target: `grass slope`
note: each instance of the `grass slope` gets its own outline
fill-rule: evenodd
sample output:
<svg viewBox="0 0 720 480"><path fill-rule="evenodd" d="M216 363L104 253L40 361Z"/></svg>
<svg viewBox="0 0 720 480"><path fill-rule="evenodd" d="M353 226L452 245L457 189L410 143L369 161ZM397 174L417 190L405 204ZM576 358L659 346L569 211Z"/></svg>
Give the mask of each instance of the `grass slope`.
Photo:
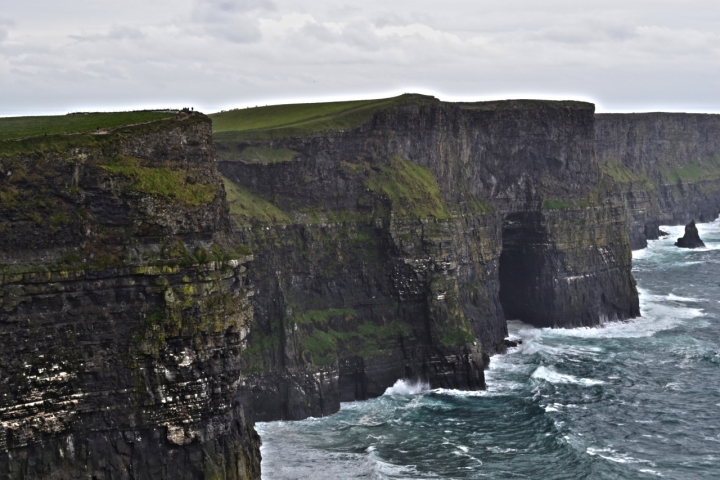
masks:
<svg viewBox="0 0 720 480"><path fill-rule="evenodd" d="M433 97L411 94L406 94L398 97L374 100L282 105L233 110L209 115L213 122L213 131L218 142L248 139L269 139L293 136L301 136L320 131L349 129L357 127L370 120L376 111L398 105L410 103L427 103L438 102Z"/></svg>
<svg viewBox="0 0 720 480"><path fill-rule="evenodd" d="M365 182L368 189L387 198L390 202L394 213L401 217L427 218L431 216L440 219L450 218L451 216L435 179L431 172L426 168L396 156L390 159L389 165L385 166L378 172L371 170L370 176Z"/></svg>
<svg viewBox="0 0 720 480"><path fill-rule="evenodd" d="M82 114L70 114L58 116L36 116L0 118L0 141L4 140L37 136L46 134L51 135L94 131L98 129L107 129L121 126L173 117L174 113L163 111L135 111L132 112L94 113Z"/></svg>
<svg viewBox="0 0 720 480"><path fill-rule="evenodd" d="M161 196L195 206L211 202L215 196L216 188L215 184L187 183L188 172L184 170L172 170L160 167L149 167L141 165L142 161L133 157L123 156L117 156L112 162L102 166L102 168L112 173L124 176L134 181L130 186L132 190L153 195Z"/></svg>
<svg viewBox="0 0 720 480"><path fill-rule="evenodd" d="M222 177L226 192L231 218L237 227L248 227L260 225L266 225L285 224L290 222L289 217L281 210L273 204L243 187L235 183L226 177Z"/></svg>

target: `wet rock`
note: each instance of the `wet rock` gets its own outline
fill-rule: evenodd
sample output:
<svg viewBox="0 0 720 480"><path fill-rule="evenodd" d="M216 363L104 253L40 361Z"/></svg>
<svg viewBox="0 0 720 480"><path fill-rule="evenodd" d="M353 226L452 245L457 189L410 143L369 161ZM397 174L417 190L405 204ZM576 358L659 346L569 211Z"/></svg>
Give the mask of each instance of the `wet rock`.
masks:
<svg viewBox="0 0 720 480"><path fill-rule="evenodd" d="M700 239L698 230L693 219L685 228L685 235L677 240L675 245L681 248L696 248L705 247L704 242Z"/></svg>

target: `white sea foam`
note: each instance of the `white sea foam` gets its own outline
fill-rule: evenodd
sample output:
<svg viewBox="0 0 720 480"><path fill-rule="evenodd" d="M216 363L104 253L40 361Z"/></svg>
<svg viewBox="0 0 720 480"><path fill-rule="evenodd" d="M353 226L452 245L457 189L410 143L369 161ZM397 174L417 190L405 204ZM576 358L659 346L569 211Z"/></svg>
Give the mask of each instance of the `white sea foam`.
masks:
<svg viewBox="0 0 720 480"><path fill-rule="evenodd" d="M679 325L683 320L701 317L705 314L702 309L688 307L679 303L704 301L702 299L698 299L673 295L654 295L638 288L641 304L641 317L622 322L613 322L597 327L584 327L569 329L542 329L543 335L589 338L626 338L649 337L660 331L671 329Z"/></svg>
<svg viewBox="0 0 720 480"><path fill-rule="evenodd" d="M602 384L605 382L598 380L582 378L578 378L571 375L559 373L551 367L540 366L535 370L531 376L531 378L538 380L543 380L555 384L576 384L586 386L590 386Z"/></svg>
<svg viewBox="0 0 720 480"><path fill-rule="evenodd" d="M414 381L412 380L401 379L396 381L392 387L388 387L383 395L415 395L421 393L429 392L429 384L426 383L419 380Z"/></svg>
<svg viewBox="0 0 720 480"><path fill-rule="evenodd" d="M707 301L704 299L695 298L689 297L684 297L675 295L671 293L669 294L665 297L669 300L681 302L702 302Z"/></svg>
<svg viewBox="0 0 720 480"><path fill-rule="evenodd" d="M604 448L600 449L596 448L588 447L586 453L592 456L597 456L616 463L626 464L631 463L646 463L655 466L654 463L648 460L638 459L623 453L620 453L610 448Z"/></svg>

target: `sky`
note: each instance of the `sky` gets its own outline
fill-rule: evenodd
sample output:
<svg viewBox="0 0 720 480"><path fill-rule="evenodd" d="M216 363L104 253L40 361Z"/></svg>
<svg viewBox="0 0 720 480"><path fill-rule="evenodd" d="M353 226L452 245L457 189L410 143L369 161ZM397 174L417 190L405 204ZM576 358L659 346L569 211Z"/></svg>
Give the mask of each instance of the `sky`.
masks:
<svg viewBox="0 0 720 480"><path fill-rule="evenodd" d="M473 101L512 98L576 99L594 102L599 112L664 111L720 112L720 0L365 0L359 1L269 0L0 0L0 116L54 114L81 111L192 107L207 112L257 105L386 97L408 92L426 93L448 101Z"/></svg>

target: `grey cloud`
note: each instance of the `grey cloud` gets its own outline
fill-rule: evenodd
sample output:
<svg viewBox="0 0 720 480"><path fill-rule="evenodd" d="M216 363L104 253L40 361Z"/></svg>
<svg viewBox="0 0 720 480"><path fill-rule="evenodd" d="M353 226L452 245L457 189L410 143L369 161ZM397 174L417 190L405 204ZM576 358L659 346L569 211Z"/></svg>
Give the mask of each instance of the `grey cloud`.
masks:
<svg viewBox="0 0 720 480"><path fill-rule="evenodd" d="M275 10L275 4L268 0L243 0L239 1L225 0L198 0L190 17L190 22L198 27L190 30L195 34L208 36L234 43L248 43L260 40L261 36L257 13Z"/></svg>
<svg viewBox="0 0 720 480"><path fill-rule="evenodd" d="M97 34L75 35L70 35L70 38L82 42L114 41L133 40L137 40L141 39L145 36L141 30L135 28L120 26L113 26L107 33Z"/></svg>
<svg viewBox="0 0 720 480"><path fill-rule="evenodd" d="M0 43L2 43L8 36L9 31L10 27L14 26L16 24L13 20L0 17Z"/></svg>
<svg viewBox="0 0 720 480"><path fill-rule="evenodd" d="M583 44L592 42L613 41L624 41L637 36L636 29L633 25L615 22L605 22L595 19L578 19L574 22L565 24L559 24L537 30L530 36L535 40L540 40L544 39L556 42L574 44Z"/></svg>
<svg viewBox="0 0 720 480"><path fill-rule="evenodd" d="M327 43L334 43L340 40L341 36L337 33L332 31L324 25L316 23L309 23L304 25L300 31L300 35L315 39Z"/></svg>

